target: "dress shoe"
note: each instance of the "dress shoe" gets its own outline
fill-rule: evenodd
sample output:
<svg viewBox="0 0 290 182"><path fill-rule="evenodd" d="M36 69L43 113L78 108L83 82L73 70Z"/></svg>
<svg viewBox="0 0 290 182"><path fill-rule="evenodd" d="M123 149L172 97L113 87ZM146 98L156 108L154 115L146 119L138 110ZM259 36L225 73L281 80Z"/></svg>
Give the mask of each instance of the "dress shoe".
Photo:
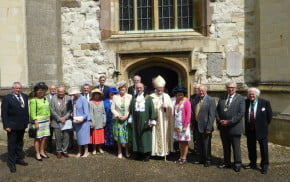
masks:
<svg viewBox="0 0 290 182"><path fill-rule="evenodd" d="M235 173L236 172L240 172L240 167L236 166L234 168Z"/></svg>
<svg viewBox="0 0 290 182"><path fill-rule="evenodd" d="M69 157L69 154L67 153L63 153L61 154L65 157Z"/></svg>
<svg viewBox="0 0 290 182"><path fill-rule="evenodd" d="M44 155L40 154L41 157L47 159L50 157L48 155Z"/></svg>
<svg viewBox="0 0 290 182"><path fill-rule="evenodd" d="M201 161L195 161L192 163L197 164L203 164L205 162Z"/></svg>
<svg viewBox="0 0 290 182"><path fill-rule="evenodd" d="M246 169L256 169L257 168L256 164L250 164L248 165L247 165L243 168Z"/></svg>
<svg viewBox="0 0 290 182"><path fill-rule="evenodd" d="M143 161L145 162L149 162L150 160L150 155L145 155Z"/></svg>
<svg viewBox="0 0 290 182"><path fill-rule="evenodd" d="M27 166L29 164L27 163L23 160L17 160L16 163L17 164L24 166Z"/></svg>
<svg viewBox="0 0 290 182"><path fill-rule="evenodd" d="M15 164L8 164L10 163L7 164L9 168L11 173L15 173L16 172L16 168Z"/></svg>
<svg viewBox="0 0 290 182"><path fill-rule="evenodd" d="M218 166L218 168L222 169L229 168L227 169L231 168L231 165L227 164L222 164Z"/></svg>
<svg viewBox="0 0 290 182"><path fill-rule="evenodd" d="M61 153L57 153L56 156L59 160L62 156L62 154Z"/></svg>
<svg viewBox="0 0 290 182"><path fill-rule="evenodd" d="M267 169L266 168L262 168L261 170L261 174L267 174Z"/></svg>
<svg viewBox="0 0 290 182"><path fill-rule="evenodd" d="M204 167L208 167L212 164L211 163L210 161L206 161L204 164Z"/></svg>

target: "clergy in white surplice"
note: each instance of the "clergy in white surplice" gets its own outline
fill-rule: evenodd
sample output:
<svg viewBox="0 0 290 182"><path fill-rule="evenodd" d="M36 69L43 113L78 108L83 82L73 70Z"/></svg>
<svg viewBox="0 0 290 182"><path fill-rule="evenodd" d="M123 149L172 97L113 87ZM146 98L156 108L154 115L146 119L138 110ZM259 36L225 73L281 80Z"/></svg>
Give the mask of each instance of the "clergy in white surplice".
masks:
<svg viewBox="0 0 290 182"><path fill-rule="evenodd" d="M155 78L153 83L155 88L155 92L150 95L153 98L153 102L154 106L157 116L157 121L156 125L153 126L152 133L152 151L151 155L154 156L158 156L163 157L169 154L173 149L173 136L172 138L173 130L173 115L172 108L173 110L172 102L169 95L166 93L164 93L164 87L166 83L164 79L163 79L160 75Z"/></svg>

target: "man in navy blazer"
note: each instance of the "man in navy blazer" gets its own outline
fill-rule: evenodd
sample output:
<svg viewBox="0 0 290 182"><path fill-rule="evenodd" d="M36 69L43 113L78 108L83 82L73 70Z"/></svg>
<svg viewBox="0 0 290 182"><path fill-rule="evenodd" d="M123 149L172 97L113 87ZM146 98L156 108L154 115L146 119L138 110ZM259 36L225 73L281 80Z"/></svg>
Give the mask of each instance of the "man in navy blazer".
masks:
<svg viewBox="0 0 290 182"><path fill-rule="evenodd" d="M260 90L256 88L248 88L248 97L246 100L245 124L245 130L247 139L248 155L250 161L249 165L245 166L245 169L255 169L256 167L257 154L256 147L256 142L257 140L260 146L261 158L261 173L266 175L269 164L268 149L268 125L270 124L272 117L272 111L271 107L270 102L262 98L258 98L260 94Z"/></svg>
<svg viewBox="0 0 290 182"><path fill-rule="evenodd" d="M23 143L24 145L23 139L24 133L29 121L28 104L28 96L22 93L22 86L20 82L14 82L12 88L12 92L5 96L2 101L1 110L1 115L4 129L7 133L8 153L8 160L7 164L11 172L16 172L16 168L15 164L18 164L26 166L28 165L23 159Z"/></svg>
<svg viewBox="0 0 290 182"><path fill-rule="evenodd" d="M104 76L100 76L99 79L99 85L94 88L96 88L100 89L103 93L103 99L105 99L109 97L109 93L108 91L110 87L109 87L105 85L106 77Z"/></svg>

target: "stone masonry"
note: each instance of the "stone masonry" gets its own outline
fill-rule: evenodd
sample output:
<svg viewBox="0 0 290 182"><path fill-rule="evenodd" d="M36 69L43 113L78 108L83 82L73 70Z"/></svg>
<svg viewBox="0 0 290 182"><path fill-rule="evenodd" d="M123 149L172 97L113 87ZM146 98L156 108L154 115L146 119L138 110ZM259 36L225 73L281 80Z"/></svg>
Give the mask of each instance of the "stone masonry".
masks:
<svg viewBox="0 0 290 182"><path fill-rule="evenodd" d="M107 77L107 84L112 85L113 81L112 77L115 69L114 60L110 60L106 55L106 51L103 47L100 38L99 19L98 15L100 11L100 5L99 1L87 0L83 0L81 1L64 1L62 4L61 15L62 23L62 39L63 61L63 73L64 83L67 85L80 85L86 83L92 84L92 80L96 86L99 77L103 75Z"/></svg>

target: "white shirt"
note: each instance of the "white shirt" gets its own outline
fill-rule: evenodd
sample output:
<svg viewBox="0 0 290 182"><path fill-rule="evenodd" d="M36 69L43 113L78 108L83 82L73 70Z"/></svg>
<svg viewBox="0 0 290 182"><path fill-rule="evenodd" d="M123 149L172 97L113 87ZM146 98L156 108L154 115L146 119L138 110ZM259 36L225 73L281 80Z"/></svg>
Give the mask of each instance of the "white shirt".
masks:
<svg viewBox="0 0 290 182"><path fill-rule="evenodd" d="M138 94L136 100L135 107L135 111L144 112L145 110L145 100L144 93L140 94Z"/></svg>
<svg viewBox="0 0 290 182"><path fill-rule="evenodd" d="M232 95L228 95L226 102L227 103L230 98L230 100L228 105L230 105L235 95L235 93Z"/></svg>

